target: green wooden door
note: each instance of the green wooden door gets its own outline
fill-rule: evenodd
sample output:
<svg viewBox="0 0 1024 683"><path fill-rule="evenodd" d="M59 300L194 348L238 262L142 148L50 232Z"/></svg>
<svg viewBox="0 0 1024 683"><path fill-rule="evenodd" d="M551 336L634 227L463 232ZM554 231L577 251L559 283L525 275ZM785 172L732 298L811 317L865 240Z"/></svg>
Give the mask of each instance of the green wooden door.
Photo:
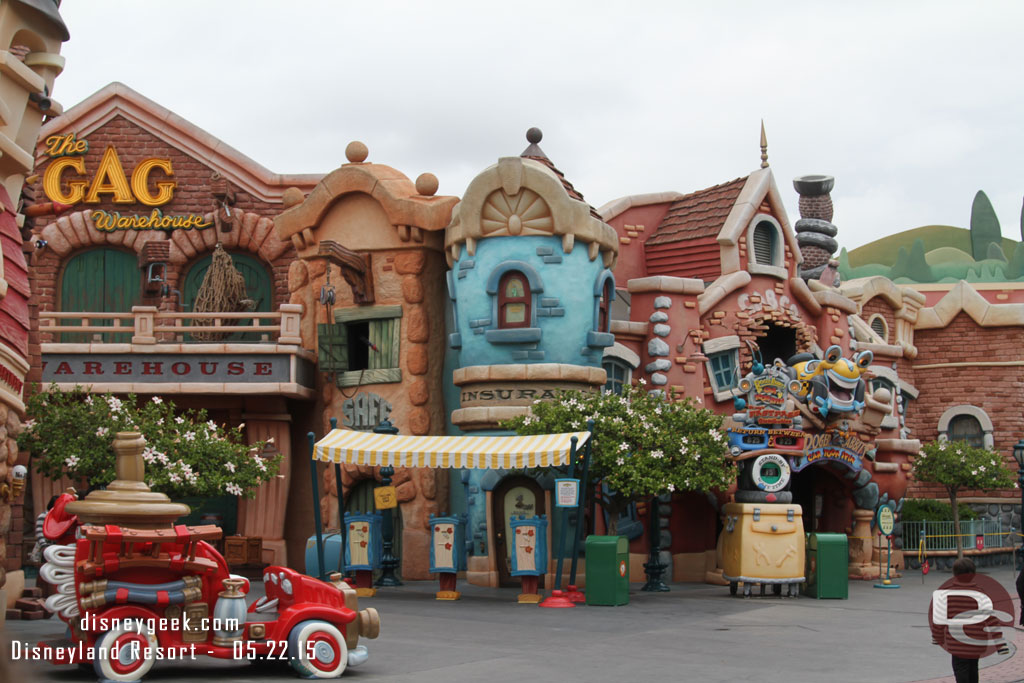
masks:
<svg viewBox="0 0 1024 683"><path fill-rule="evenodd" d="M59 310L66 312L74 311L91 312L130 312L132 307L141 304L141 273L134 254L113 249L94 249L75 255L66 264L62 274ZM93 334L61 334L61 341L78 343L91 341ZM130 342L132 335L130 331L123 334L104 335L104 341L121 343ZM111 321L95 321L94 325L107 326L113 325ZM63 324L79 324L78 319ZM130 326L131 322L122 323Z"/></svg>
<svg viewBox="0 0 1024 683"><path fill-rule="evenodd" d="M231 257L235 268L243 275L248 298L256 302L255 311L270 312L273 308L272 283L265 267L257 260L247 255L231 253ZM212 262L212 253L200 259L193 264L187 273L182 291L185 312L191 312L199 289ZM260 341L260 335L253 333L234 333L223 341L248 342ZM240 324L250 324L247 320ZM264 323L270 324L265 319Z"/></svg>

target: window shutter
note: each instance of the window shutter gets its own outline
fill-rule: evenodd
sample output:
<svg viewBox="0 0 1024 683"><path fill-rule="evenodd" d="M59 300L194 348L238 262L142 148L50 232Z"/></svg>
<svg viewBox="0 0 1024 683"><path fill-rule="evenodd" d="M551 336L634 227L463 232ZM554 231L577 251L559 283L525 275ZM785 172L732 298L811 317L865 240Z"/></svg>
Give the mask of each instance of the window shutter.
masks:
<svg viewBox="0 0 1024 683"><path fill-rule="evenodd" d="M368 362L368 369L387 369L399 367L400 318L386 318L386 319L369 320L369 331L370 341L379 348L379 352L370 351Z"/></svg>
<svg viewBox="0 0 1024 683"><path fill-rule="evenodd" d="M762 265L775 265L773 258L775 235L774 227L766 223L759 223L755 228L753 234L753 250L756 263Z"/></svg>
<svg viewBox="0 0 1024 683"><path fill-rule="evenodd" d="M345 324L318 324L318 349L319 371L324 372L343 372L348 370L348 358L347 329Z"/></svg>
<svg viewBox="0 0 1024 683"><path fill-rule="evenodd" d="M875 316L872 320L870 324L871 329L882 339L887 342L888 338L885 320L879 316Z"/></svg>

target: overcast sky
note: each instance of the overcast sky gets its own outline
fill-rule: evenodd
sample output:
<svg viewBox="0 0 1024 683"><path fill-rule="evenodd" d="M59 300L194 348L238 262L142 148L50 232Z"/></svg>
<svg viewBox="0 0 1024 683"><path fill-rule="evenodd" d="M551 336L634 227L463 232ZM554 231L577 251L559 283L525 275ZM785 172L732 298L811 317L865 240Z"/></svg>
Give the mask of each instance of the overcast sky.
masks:
<svg viewBox="0 0 1024 683"><path fill-rule="evenodd" d="M983 188L992 201L1006 236L1020 240L1024 147L1023 3L1019 2L668 2L479 2L328 2L64 0L61 10L72 36L62 51L68 63L53 92L66 109L112 81L121 81L278 173L328 172L344 161L344 146L355 138L368 144L371 161L391 165L412 178L428 170L439 177L441 193L461 195L474 175L501 156L520 154L530 125L544 130L543 150L596 208L620 196L669 190L687 193L745 175L759 167L759 125L765 119L770 161L792 222L799 217L793 177L819 172L836 176L834 199L840 243L851 248L900 230L935 223L967 227L974 193Z"/></svg>

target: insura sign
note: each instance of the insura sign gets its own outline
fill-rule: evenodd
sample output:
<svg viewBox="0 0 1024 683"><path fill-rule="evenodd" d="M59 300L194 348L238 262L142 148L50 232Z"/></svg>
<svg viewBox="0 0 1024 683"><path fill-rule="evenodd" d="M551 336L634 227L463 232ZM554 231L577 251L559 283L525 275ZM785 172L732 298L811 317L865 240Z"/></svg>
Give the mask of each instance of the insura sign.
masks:
<svg viewBox="0 0 1024 683"><path fill-rule="evenodd" d="M97 204L105 200L121 205L141 204L148 207L160 207L172 201L177 184L170 158L153 157L141 160L128 177L114 145L108 146L90 179L84 156L89 150L88 140L78 140L75 133L49 136L45 141L45 153L52 159L43 175L43 192L51 201L67 205L86 204ZM94 224L100 231L205 228L213 224L197 214L164 215L159 208L155 208L147 215L123 215L118 211L94 210L91 215Z"/></svg>
<svg viewBox="0 0 1024 683"><path fill-rule="evenodd" d="M818 434L808 434L805 438L804 455L798 458L792 458L792 471L800 471L813 463L825 460L839 462L845 465L855 472L859 471L863 468L862 458L869 452L869 446L853 435L834 430Z"/></svg>

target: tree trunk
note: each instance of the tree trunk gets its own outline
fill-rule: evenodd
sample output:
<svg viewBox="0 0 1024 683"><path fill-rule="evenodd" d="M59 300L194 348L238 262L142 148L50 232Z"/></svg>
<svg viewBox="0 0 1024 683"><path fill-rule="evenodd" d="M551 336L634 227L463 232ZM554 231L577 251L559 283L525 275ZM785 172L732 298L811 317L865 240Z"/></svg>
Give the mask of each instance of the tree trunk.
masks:
<svg viewBox="0 0 1024 683"><path fill-rule="evenodd" d="M957 489L951 486L948 490L951 503L954 529L955 546L957 553L957 558L961 559L963 556L962 541L960 533L960 523L957 499Z"/></svg>

